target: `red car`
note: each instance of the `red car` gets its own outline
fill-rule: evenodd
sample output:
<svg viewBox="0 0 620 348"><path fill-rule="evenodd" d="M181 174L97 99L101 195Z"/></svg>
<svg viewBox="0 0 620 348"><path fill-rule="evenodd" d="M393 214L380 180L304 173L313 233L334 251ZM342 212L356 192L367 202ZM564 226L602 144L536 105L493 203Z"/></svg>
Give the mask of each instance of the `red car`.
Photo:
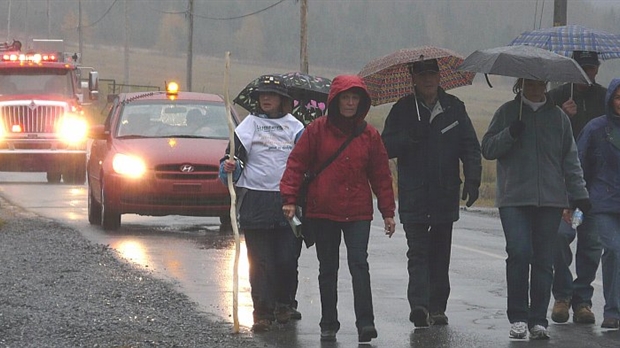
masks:
<svg viewBox="0 0 620 348"><path fill-rule="evenodd" d="M158 91L120 94L114 98L111 109L104 124L92 127L89 136L94 139L88 155L87 166L88 196L88 219L91 224L102 225L105 230L117 230L121 224L121 215L127 213L154 216L176 215L220 217L221 224L229 224L230 197L227 187L218 179L219 161L224 155L229 135L227 114L224 101L219 95L189 92ZM239 120L231 108L235 126Z"/></svg>

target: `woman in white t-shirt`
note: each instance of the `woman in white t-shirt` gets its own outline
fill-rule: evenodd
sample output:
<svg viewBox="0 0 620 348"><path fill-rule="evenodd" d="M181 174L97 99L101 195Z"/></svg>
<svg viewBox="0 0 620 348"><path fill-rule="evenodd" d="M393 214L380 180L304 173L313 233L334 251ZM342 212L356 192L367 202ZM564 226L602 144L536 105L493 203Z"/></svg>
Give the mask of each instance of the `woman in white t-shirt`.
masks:
<svg viewBox="0 0 620 348"><path fill-rule="evenodd" d="M290 114L292 99L283 80L277 75L265 75L260 78L258 86L250 96L258 102L258 112L249 115L235 128L235 158L226 155L220 165L220 179L226 182L227 176L232 173L238 192L238 217L240 227L244 234L249 264L249 278L254 309L253 313L254 323L252 330L256 332L268 331L275 319L282 324L293 317L299 320L300 316L293 306L297 280L297 261L301 241L296 238L292 231L288 221L282 213L282 202L279 185L289 154L304 129L303 124Z"/></svg>

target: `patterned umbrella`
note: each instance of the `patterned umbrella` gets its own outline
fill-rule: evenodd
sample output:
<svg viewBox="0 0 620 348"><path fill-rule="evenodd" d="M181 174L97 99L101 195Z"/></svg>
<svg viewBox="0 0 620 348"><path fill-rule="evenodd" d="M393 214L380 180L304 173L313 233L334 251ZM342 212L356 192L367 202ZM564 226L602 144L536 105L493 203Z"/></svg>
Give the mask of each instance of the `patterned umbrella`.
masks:
<svg viewBox="0 0 620 348"><path fill-rule="evenodd" d="M546 49L559 54L570 57L574 51L593 51L599 53L599 58L603 60L620 58L620 35L592 29L577 25L567 25L528 31L524 32L510 43L510 46L523 45L533 46Z"/></svg>
<svg viewBox="0 0 620 348"><path fill-rule="evenodd" d="M462 63L464 57L448 49L430 46L423 46L417 48L403 49L373 60L366 64L358 74L366 83L372 99L372 105L379 105L396 101L403 96L413 93L412 77L407 67L408 63L431 59L437 59L440 71L440 86L446 90L472 84L475 74L470 72L457 71L457 67Z"/></svg>
<svg viewBox="0 0 620 348"><path fill-rule="evenodd" d="M294 98L292 115L297 118L306 125L326 112L326 103L331 85L331 80L320 76L313 76L297 72L291 72L283 74L279 74L284 80L288 88L289 94ZM256 87L261 76L248 84L238 95L234 100L234 102L250 112L256 112L257 108L257 102L249 96Z"/></svg>

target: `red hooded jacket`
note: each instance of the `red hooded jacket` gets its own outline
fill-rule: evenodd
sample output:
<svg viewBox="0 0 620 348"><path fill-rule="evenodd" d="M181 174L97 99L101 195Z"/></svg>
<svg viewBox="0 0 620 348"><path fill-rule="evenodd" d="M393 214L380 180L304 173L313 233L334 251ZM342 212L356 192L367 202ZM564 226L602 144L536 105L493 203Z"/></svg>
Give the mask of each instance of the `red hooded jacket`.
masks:
<svg viewBox="0 0 620 348"><path fill-rule="evenodd" d="M387 152L378 131L372 125L366 125L364 131L352 140L342 153L311 182L308 192L308 201L305 214L309 218L318 218L344 222L350 221L373 220L373 200L371 188L378 200L378 206L383 218L394 217L395 205L391 173L389 167ZM317 119L307 126L288 159L286 168L280 183L280 190L284 204L295 204L304 173L308 171L315 172L346 140L351 132L362 123L370 108L370 97L364 83L360 77L353 75L341 75L333 79L328 99L328 115ZM358 107L358 114L351 120L347 120L339 114L337 95L352 88L362 92L362 99Z"/></svg>

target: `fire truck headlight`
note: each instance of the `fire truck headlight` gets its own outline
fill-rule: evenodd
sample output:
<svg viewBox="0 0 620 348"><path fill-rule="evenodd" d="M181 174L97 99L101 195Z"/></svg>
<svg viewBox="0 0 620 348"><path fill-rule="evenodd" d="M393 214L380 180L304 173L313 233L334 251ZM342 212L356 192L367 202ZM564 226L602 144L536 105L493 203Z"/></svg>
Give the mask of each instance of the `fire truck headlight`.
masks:
<svg viewBox="0 0 620 348"><path fill-rule="evenodd" d="M126 155L121 153L118 153L114 155L112 163L113 168L116 173L133 178L139 178L145 173L146 169L145 163L138 157Z"/></svg>
<svg viewBox="0 0 620 348"><path fill-rule="evenodd" d="M58 131L61 137L65 142L72 143L77 143L85 140L87 135L88 127L87 122L83 119L73 116L66 116L62 121L59 126Z"/></svg>

